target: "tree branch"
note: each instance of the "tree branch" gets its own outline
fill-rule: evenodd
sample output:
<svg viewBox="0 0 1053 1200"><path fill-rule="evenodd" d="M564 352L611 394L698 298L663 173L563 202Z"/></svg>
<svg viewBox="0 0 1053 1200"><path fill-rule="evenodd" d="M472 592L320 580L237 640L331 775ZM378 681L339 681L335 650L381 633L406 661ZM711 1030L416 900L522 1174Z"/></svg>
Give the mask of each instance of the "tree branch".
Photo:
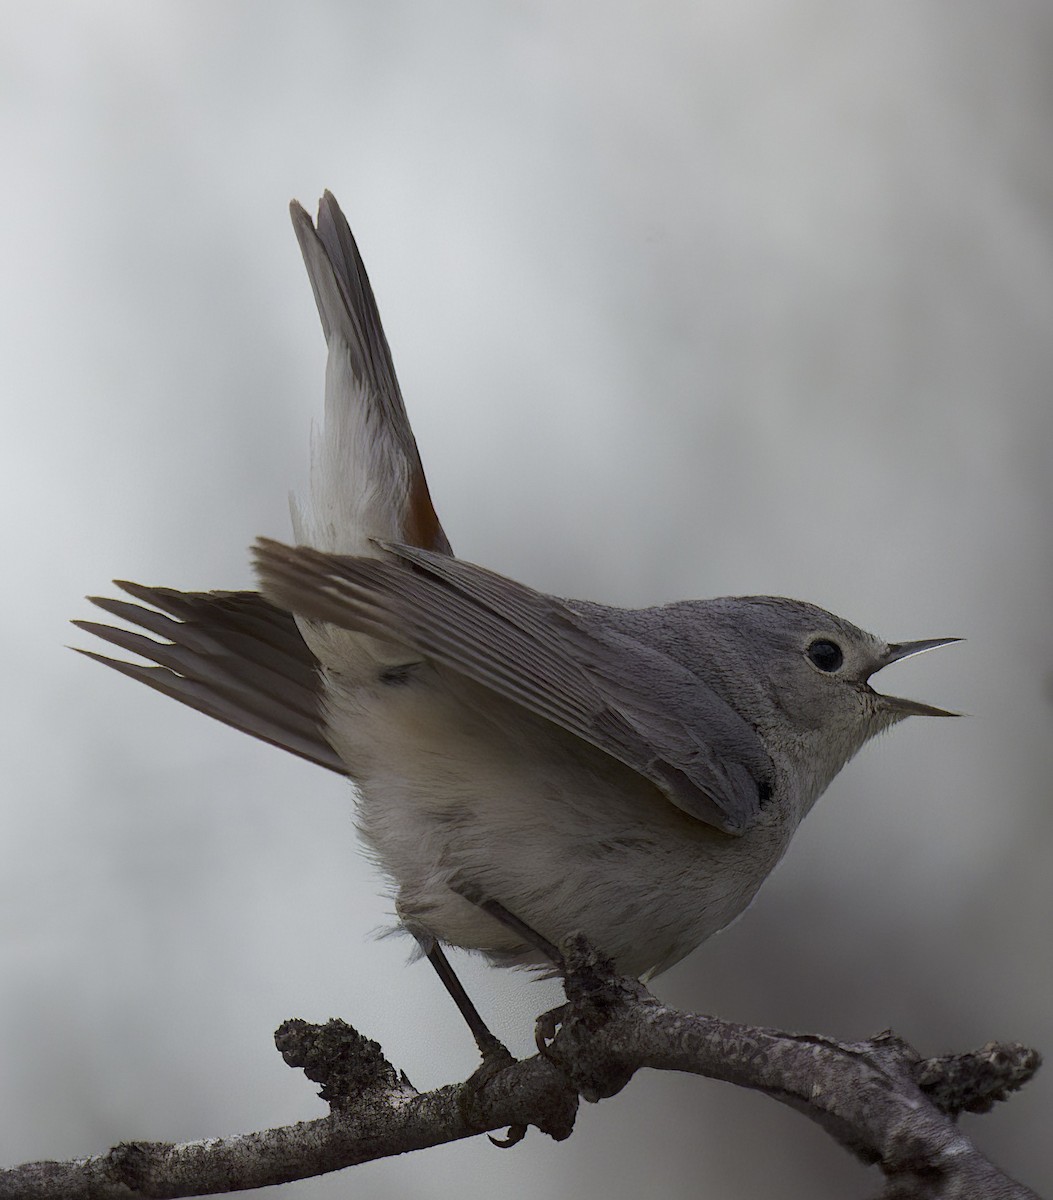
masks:
<svg viewBox="0 0 1053 1200"><path fill-rule="evenodd" d="M1041 1064L1038 1053L1023 1046L991 1044L969 1054L927 1060L890 1032L857 1044L748 1026L665 1008L636 980L617 977L581 938L565 942L568 1005L539 1021L539 1056L506 1065L485 1065L464 1082L421 1094L384 1058L379 1046L338 1020L321 1027L290 1020L277 1031L276 1041L288 1064L303 1068L332 1108L329 1117L275 1129L183 1144L125 1143L100 1156L78 1161L32 1163L0 1172L0 1200L127 1200L131 1197L168 1198L238 1191L322 1174L367 1161L510 1127L533 1125L559 1141L572 1133L579 1095L592 1102L616 1094L641 1067L691 1072L758 1090L804 1113L865 1162L879 1164L887 1179L882 1200L1035 1200L1035 1194L991 1165L954 1122L961 1111L983 1112L1029 1080Z"/></svg>

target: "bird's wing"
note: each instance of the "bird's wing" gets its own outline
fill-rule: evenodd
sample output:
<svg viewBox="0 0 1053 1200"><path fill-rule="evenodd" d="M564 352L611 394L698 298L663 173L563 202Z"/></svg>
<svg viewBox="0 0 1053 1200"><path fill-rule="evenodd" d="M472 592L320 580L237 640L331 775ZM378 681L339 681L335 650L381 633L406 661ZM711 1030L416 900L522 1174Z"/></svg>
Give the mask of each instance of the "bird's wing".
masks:
<svg viewBox="0 0 1053 1200"><path fill-rule="evenodd" d="M79 652L235 728L343 775L348 769L323 736L317 663L304 641L291 614L276 607L253 591L193 593L117 581L117 586L143 604L93 596L90 600L109 614L146 630L147 634L90 621L74 620L72 624L156 665L127 662L84 649Z"/></svg>
<svg viewBox="0 0 1053 1200"><path fill-rule="evenodd" d="M566 603L467 562L405 545L380 543L398 561L338 556L261 539L255 549L257 571L265 596L298 614L407 646L573 733L649 779L681 810L728 833L741 834L755 821L766 792L768 760L756 734L705 683L667 657L615 631L591 630L590 622ZM686 728L680 706L699 728Z"/></svg>

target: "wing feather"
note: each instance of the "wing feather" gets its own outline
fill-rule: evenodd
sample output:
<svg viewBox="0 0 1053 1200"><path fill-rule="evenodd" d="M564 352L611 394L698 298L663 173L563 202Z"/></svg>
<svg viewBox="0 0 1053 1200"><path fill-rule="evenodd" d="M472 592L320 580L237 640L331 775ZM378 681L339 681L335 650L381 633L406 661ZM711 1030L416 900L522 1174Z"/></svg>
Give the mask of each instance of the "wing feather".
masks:
<svg viewBox="0 0 1053 1200"><path fill-rule="evenodd" d="M267 597L303 616L400 643L490 688L611 755L657 785L678 807L728 833L741 833L757 818L770 764L756 733L698 677L657 651L574 611L573 602L564 602L465 561L400 544L379 543L399 561L336 556L260 538L255 549L257 571ZM680 719L681 701L700 728L686 729ZM718 754L706 740L707 714L722 752ZM617 611L589 605L591 613ZM675 706L665 700L667 693L678 697Z"/></svg>

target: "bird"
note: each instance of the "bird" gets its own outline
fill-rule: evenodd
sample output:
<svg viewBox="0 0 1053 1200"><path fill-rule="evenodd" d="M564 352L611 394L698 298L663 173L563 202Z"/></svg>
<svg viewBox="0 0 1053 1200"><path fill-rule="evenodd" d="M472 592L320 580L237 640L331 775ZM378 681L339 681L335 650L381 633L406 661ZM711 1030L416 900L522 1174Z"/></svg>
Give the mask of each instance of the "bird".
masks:
<svg viewBox="0 0 1053 1200"><path fill-rule="evenodd" d="M434 506L363 260L338 202L327 190L314 219L294 200L290 211L327 345L324 422L314 438L308 487L291 502L295 545L261 538L253 550L259 590L200 592L114 581L128 598L89 597L106 614L136 628L79 620L73 624L143 662L82 650L108 666L237 729L351 779L357 829L392 891L397 928L413 934L441 972L443 945L480 952L496 965L552 970L550 946L579 931L624 973L649 981L741 914L783 855L800 823L846 762L871 738L910 716L953 716L957 713L875 691L870 678L891 663L960 639L938 638L890 643L811 603L777 596L721 597L632 609L548 595L455 555Z"/></svg>

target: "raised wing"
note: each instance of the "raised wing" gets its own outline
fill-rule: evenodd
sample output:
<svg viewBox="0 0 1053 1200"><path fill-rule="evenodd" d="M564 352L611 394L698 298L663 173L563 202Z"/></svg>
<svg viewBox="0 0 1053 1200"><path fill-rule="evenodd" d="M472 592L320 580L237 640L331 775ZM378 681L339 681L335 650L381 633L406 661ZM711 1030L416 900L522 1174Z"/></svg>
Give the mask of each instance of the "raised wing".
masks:
<svg viewBox="0 0 1053 1200"><path fill-rule="evenodd" d="M741 834L753 823L768 792L771 764L756 733L704 682L665 655L603 622L601 606L582 606L585 611L465 561L400 544L379 543L399 561L337 556L260 539L254 552L263 592L277 604L307 617L405 645L555 723L651 780L679 809L728 833Z"/></svg>
<svg viewBox="0 0 1053 1200"><path fill-rule="evenodd" d="M298 630L293 616L252 591L193 593L116 581L122 590L146 604L91 596L92 602L111 615L135 625L155 636L89 621L75 620L73 625L157 665L150 666L122 661L88 650L77 651L222 722L336 772L347 775L347 768L323 736L317 663Z"/></svg>

